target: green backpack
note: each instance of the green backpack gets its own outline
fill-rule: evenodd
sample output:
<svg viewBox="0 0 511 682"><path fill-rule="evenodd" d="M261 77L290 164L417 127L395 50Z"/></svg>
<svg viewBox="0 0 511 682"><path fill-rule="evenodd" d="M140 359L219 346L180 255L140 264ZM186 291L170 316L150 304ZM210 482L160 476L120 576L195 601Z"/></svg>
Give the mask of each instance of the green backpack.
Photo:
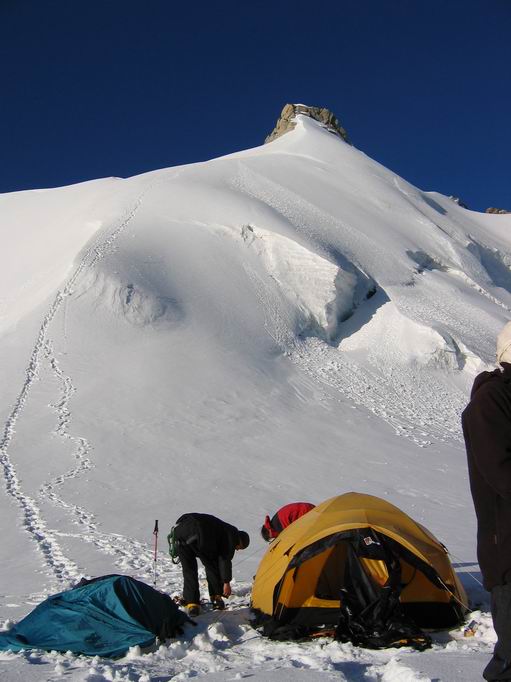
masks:
<svg viewBox="0 0 511 682"><path fill-rule="evenodd" d="M169 548L169 553L171 560L173 564L179 564L180 562L177 546L177 541L175 537L175 526L173 526L170 531L167 537Z"/></svg>

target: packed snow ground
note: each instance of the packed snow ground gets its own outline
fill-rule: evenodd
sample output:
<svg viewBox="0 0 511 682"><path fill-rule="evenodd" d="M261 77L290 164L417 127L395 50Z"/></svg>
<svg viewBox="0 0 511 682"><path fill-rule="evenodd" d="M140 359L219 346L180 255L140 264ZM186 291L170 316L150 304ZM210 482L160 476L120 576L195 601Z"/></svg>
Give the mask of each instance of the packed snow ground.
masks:
<svg viewBox="0 0 511 682"><path fill-rule="evenodd" d="M0 546L0 628L8 628L47 595L71 586L81 577L118 572L153 582L152 533L155 518L161 525L156 586L170 593L180 592L181 576L166 555L165 534L177 517L187 511L211 512L252 533L250 549L236 555L234 593L227 612L206 615L180 639L147 653L134 650L117 662L38 652L0 655L1 680L183 680L207 674L210 680L361 680L414 682L477 680L491 652L494 635L475 557L475 522L469 493L459 419L476 372L493 366L496 334L511 315L511 217L470 212L438 193L422 192L302 115L296 129L271 144L200 164L158 171L125 180L111 178L60 189L0 195L0 333L1 353L0 438L2 542ZM446 545L468 591L478 628L473 638L463 638L463 629L434 635L434 649L420 654L408 650L373 652L326 640L290 644L265 641L249 625L250 582L266 547L257 533L265 514L292 500L318 501L352 490L386 498L425 525Z"/></svg>

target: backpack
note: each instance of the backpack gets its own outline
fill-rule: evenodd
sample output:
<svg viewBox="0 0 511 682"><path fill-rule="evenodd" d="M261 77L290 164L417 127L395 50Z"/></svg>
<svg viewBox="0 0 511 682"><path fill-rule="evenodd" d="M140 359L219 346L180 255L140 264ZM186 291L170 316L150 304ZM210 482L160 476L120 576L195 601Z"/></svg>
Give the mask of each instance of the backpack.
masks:
<svg viewBox="0 0 511 682"><path fill-rule="evenodd" d="M173 564L179 564L180 562L178 552L177 541L175 537L175 526L173 526L170 531L167 537L169 548L169 553L171 560Z"/></svg>

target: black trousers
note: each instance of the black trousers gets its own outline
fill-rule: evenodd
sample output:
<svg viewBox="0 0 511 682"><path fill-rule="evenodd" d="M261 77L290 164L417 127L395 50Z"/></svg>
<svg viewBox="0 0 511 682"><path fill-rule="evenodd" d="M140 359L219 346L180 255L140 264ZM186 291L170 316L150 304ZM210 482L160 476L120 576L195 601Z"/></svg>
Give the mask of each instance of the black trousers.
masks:
<svg viewBox="0 0 511 682"><path fill-rule="evenodd" d="M494 587L491 592L491 610L494 627L498 638L494 650L493 656L483 673L483 678L488 681L494 682L502 680L511 680L511 583Z"/></svg>
<svg viewBox="0 0 511 682"><path fill-rule="evenodd" d="M200 548L197 543L199 536L197 526L194 520L185 518L176 525L174 533L177 541L178 555L180 560L183 576L183 600L188 603L200 603L200 597L197 559L200 559L205 568L208 587L210 597L223 594L223 583L220 575L217 557L207 557L200 553Z"/></svg>

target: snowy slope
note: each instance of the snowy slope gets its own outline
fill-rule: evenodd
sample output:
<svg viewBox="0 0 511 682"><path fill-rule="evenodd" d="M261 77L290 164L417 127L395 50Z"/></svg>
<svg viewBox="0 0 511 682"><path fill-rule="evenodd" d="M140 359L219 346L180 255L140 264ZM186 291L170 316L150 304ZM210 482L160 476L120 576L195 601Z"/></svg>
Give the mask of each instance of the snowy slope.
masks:
<svg viewBox="0 0 511 682"><path fill-rule="evenodd" d="M0 341L1 347L0 442L3 485L0 502L4 533L0 551L0 624L7 628L45 595L65 588L82 576L122 571L151 582L153 573L151 545L155 517L164 531L185 511L211 512L252 533L251 548L236 558L235 608L189 632L187 640L142 657L134 651L126 661L93 663L50 654L0 655L0 679L50 679L65 672L70 679L184 679L204 672L221 681L256 673L269 680L287 680L285 669L307 669L303 679L322 679L379 680L478 679L493 637L487 613L482 613L477 637L468 641L457 633L437 635L434 652L419 655L401 651L373 653L338 644L285 645L261 641L246 623L250 581L265 548L257 533L265 514L297 498L316 502L352 489L385 497L431 529L448 546L472 600L487 609L486 596L476 582L474 519L469 495L459 420L474 374L493 365L496 334L511 315L511 216L478 214L462 208L444 196L419 190L302 115L295 130L267 145L204 163L153 172L125 180L111 178L66 188L0 196ZM180 590L180 573L169 562L160 538L158 586L171 592Z"/></svg>

